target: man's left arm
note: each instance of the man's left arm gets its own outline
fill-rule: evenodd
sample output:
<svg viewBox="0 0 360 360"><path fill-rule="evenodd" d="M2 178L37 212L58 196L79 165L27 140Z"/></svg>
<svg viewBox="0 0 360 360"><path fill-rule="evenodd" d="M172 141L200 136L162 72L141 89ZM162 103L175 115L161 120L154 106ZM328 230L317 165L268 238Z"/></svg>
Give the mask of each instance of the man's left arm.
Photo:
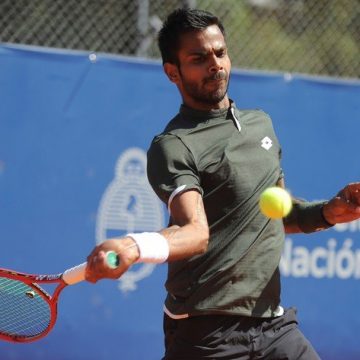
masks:
<svg viewBox="0 0 360 360"><path fill-rule="evenodd" d="M316 202L308 202L294 198L293 199L293 208L289 215L283 220L286 233L309 233L324 230L338 223L344 223L353 221L360 218L360 182L351 183L346 186L334 197L328 201ZM281 187L285 188L283 178L276 184Z"/></svg>
<svg viewBox="0 0 360 360"><path fill-rule="evenodd" d="M329 223L333 224L350 222L356 220L360 218L360 182L355 183L351 183L342 189L336 196L323 205L323 214L325 218Z"/></svg>

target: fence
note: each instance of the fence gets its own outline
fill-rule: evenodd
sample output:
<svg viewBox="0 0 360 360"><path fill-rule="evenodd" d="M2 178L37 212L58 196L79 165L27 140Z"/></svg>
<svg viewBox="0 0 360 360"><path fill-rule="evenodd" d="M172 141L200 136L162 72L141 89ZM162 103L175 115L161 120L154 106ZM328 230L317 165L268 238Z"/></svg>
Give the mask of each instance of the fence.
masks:
<svg viewBox="0 0 360 360"><path fill-rule="evenodd" d="M166 15L174 9L183 6L195 7L211 11L221 18L227 30L227 39L234 66L247 69L277 70L282 71L356 78L360 76L360 1L356 0L194 0L132 0L0 0L0 42L18 43L60 48L78 49L151 58L160 58L156 43L156 35Z"/></svg>

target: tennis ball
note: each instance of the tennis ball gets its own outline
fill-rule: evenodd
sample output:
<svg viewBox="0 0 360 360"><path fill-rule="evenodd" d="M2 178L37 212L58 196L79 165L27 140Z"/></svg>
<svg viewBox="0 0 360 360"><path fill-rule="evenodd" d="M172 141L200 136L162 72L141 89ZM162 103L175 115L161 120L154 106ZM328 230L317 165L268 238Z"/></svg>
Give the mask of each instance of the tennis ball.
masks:
<svg viewBox="0 0 360 360"><path fill-rule="evenodd" d="M291 197L287 191L279 187L271 187L266 189L260 196L259 202L259 206L261 211L266 217L274 219L279 219L284 217L288 215L292 208L292 202Z"/></svg>

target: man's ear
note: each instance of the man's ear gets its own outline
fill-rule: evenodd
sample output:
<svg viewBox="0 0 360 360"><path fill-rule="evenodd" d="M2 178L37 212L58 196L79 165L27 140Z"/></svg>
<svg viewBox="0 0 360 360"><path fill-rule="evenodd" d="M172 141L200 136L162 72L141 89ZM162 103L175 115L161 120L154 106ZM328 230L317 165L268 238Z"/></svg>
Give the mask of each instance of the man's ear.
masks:
<svg viewBox="0 0 360 360"><path fill-rule="evenodd" d="M178 84L179 80L180 80L179 71L177 65L170 63L166 63L163 65L164 69L164 70L170 81L176 84Z"/></svg>

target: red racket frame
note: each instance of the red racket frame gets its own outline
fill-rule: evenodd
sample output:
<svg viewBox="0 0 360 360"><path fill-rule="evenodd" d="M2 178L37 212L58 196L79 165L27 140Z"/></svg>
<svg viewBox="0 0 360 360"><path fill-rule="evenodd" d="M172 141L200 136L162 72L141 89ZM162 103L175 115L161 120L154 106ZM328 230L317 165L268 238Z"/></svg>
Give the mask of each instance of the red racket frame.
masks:
<svg viewBox="0 0 360 360"><path fill-rule="evenodd" d="M3 340L13 342L19 342L23 343L35 341L46 336L52 329L56 323L57 315L57 302L61 291L68 285L63 281L62 276L64 274L48 275L37 275L18 272L12 270L0 268L0 277L20 281L32 288L35 291L48 303L50 311L50 321L48 327L44 331L37 335L29 337L20 335L2 334L0 332L0 339ZM39 284L56 284L56 283L60 284L55 288L53 295L48 294L44 289L39 286Z"/></svg>

